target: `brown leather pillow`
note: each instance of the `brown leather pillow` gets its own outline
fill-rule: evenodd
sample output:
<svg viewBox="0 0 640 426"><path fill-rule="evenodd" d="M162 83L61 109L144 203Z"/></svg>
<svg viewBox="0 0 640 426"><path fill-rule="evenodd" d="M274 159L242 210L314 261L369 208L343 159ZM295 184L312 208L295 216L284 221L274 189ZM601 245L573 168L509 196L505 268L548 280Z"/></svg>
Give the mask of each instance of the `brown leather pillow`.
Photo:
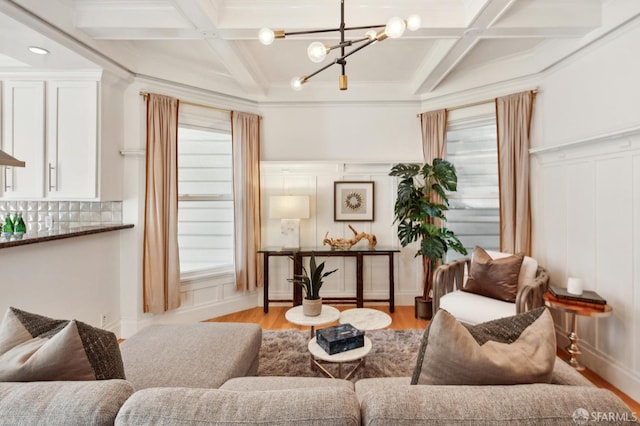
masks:
<svg viewBox="0 0 640 426"><path fill-rule="evenodd" d="M480 247L475 246L467 281L462 290L492 298L509 302L515 302L517 293L518 281L520 271L525 255L519 254L497 259L492 259L488 253Z"/></svg>

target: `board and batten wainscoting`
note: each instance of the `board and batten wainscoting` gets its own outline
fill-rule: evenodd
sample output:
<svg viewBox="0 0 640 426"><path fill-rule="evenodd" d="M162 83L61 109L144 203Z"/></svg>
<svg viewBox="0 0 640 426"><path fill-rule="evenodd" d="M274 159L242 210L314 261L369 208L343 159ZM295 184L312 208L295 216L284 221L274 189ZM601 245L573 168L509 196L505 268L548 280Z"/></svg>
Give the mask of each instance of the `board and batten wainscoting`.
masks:
<svg viewBox="0 0 640 426"><path fill-rule="evenodd" d="M607 134L531 150L534 178L537 188L533 202L536 234L534 252L551 276L551 284L566 287L569 276L582 277L585 289L597 291L613 309L611 317L601 319L578 317L578 330L580 338L581 360L592 370L602 376L636 400L640 400L640 378L637 373L640 363L640 277L640 223L640 128L633 128ZM569 345L567 335L570 325L564 315L554 312L560 348Z"/></svg>

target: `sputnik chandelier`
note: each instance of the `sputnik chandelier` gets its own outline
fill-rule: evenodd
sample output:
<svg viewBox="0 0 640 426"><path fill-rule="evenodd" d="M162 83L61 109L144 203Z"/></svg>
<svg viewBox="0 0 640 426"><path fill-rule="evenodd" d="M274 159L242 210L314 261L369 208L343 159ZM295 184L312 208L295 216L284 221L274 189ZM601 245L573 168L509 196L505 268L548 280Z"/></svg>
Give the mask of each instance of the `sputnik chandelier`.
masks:
<svg viewBox="0 0 640 426"><path fill-rule="evenodd" d="M339 28L323 29L304 31L296 31L286 32L282 30L274 31L268 28L263 28L259 31L258 38L262 44L269 45L277 38L285 38L286 36L321 33L340 32L340 43L329 47L318 41L313 42L308 46L307 53L310 60L315 63L320 63L326 59L328 52L340 48L340 56L336 58L330 63L310 74L291 79L291 87L295 90L301 90L303 85L314 76L336 64L341 65L341 74L339 78L339 90L348 90L348 79L346 73L346 58L370 45L388 38L398 38L402 36L405 30L416 31L420 26L420 16L413 14L405 20L399 17L393 17L389 19L386 25L373 25L353 27L345 27L344 8L344 0L341 0L341 20ZM345 40L345 32L353 30L367 30L363 37L350 40ZM345 48L358 46L347 52Z"/></svg>

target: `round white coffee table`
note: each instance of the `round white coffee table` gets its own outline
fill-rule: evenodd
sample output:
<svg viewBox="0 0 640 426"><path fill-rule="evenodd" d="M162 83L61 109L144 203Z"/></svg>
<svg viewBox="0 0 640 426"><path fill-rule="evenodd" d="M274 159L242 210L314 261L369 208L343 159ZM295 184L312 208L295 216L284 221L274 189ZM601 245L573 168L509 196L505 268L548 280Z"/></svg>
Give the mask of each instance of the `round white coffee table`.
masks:
<svg viewBox="0 0 640 426"><path fill-rule="evenodd" d="M285 319L290 323L303 326L310 326L310 337L315 338L315 327L321 325L329 324L338 320L340 316L340 311L332 306L324 305L323 304L321 314L317 316L307 316L303 315L302 306L300 305L287 310L285 314Z"/></svg>
<svg viewBox="0 0 640 426"><path fill-rule="evenodd" d="M379 310L367 308L355 308L342 311L338 320L340 324L348 323L357 329L364 331L371 330L377 330L387 328L392 322L391 316Z"/></svg>
<svg viewBox="0 0 640 426"><path fill-rule="evenodd" d="M312 363L322 371L326 375L331 378L340 378L349 379L357 369L365 363L365 357L370 351L372 347L371 341L365 336L363 347L350 350L343 352L330 355L318 344L315 337L308 343L308 348L312 356ZM335 376L325 368L319 360L326 362L338 364L338 375ZM355 363L354 367L343 378L343 363Z"/></svg>

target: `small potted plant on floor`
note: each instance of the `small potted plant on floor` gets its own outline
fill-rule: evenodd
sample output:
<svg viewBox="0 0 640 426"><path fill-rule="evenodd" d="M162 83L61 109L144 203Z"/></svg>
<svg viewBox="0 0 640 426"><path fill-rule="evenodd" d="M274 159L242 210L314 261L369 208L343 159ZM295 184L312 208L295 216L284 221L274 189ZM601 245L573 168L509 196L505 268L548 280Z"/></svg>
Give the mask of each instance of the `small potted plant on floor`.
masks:
<svg viewBox="0 0 640 426"><path fill-rule="evenodd" d="M325 266L324 262L317 264L315 258L315 254L310 255L309 273L303 264L301 274L287 280L293 283L299 285L304 289L305 295L303 299L303 315L308 316L316 316L320 315L322 307L322 299L318 293L323 284L323 279L339 269L335 269L327 272L323 272Z"/></svg>

